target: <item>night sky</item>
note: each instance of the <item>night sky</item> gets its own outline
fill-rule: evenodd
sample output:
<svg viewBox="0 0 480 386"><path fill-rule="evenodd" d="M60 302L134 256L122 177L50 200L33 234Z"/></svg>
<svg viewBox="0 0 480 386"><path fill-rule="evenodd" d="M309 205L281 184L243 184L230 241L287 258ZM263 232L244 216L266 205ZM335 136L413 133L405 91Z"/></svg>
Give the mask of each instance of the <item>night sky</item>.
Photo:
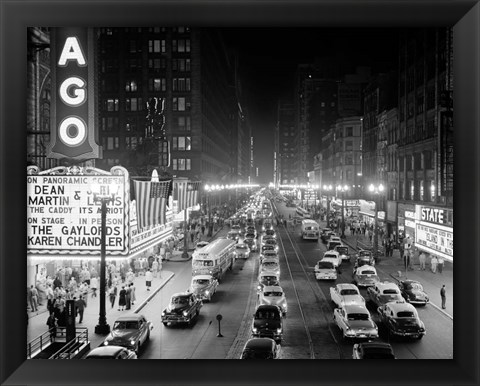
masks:
<svg viewBox="0 0 480 386"><path fill-rule="evenodd" d="M245 98L244 103L247 107L255 143L255 155L259 171L259 183L267 183L273 181L273 134L276 121L276 108L278 99L283 96L293 95L294 85L294 75L297 64L309 64L314 62L316 58L333 57L338 65L345 68L347 73L353 73L356 66L372 66L372 74L397 68L397 37L398 29L333 29L311 28L232 28L222 30L222 34L228 47L239 52L239 71Z"/></svg>

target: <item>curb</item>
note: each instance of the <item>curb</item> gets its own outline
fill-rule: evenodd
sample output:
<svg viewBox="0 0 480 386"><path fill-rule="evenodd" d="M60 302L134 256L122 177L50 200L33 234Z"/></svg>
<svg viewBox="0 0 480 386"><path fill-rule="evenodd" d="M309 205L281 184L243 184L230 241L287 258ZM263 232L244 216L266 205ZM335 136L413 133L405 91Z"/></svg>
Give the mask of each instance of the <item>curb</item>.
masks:
<svg viewBox="0 0 480 386"><path fill-rule="evenodd" d="M150 296L145 299L133 312L135 314L140 312L142 308L144 308L155 295L172 279L175 274L172 272L170 272L170 276L158 287L150 294Z"/></svg>

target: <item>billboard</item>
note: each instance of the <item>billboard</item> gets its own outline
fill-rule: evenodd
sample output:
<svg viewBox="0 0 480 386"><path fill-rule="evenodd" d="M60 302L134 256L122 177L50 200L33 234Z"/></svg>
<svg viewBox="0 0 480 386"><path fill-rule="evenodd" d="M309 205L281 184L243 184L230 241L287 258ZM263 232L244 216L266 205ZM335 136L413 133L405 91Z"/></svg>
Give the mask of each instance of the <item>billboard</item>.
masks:
<svg viewBox="0 0 480 386"><path fill-rule="evenodd" d="M121 167L112 167L112 174L102 170L93 168L83 168L75 167L60 167L38 173L38 168L30 166L27 170L27 249L29 254L68 255L99 255L101 246L101 203L93 199L92 185L109 186L119 186L118 192L113 200L107 204L106 227L106 254L127 254L128 248L129 180L127 171Z"/></svg>

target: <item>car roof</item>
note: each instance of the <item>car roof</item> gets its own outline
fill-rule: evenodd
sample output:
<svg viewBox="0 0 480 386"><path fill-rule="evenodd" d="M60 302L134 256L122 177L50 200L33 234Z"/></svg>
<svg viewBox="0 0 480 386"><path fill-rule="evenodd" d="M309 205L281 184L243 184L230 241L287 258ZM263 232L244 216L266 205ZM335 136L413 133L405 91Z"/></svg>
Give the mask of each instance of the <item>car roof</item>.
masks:
<svg viewBox="0 0 480 386"><path fill-rule="evenodd" d="M133 321L131 320L137 321L143 318L145 318L143 314L137 314L131 313L131 314L119 316L115 321Z"/></svg>
<svg viewBox="0 0 480 386"><path fill-rule="evenodd" d="M353 304L351 305L344 305L343 307L347 313L361 313L370 314L370 313L366 307L361 305Z"/></svg>
<svg viewBox="0 0 480 386"><path fill-rule="evenodd" d="M354 289L358 291L358 287L355 285L351 283L340 283L336 285L339 290L348 289Z"/></svg>
<svg viewBox="0 0 480 386"><path fill-rule="evenodd" d="M259 274L259 277L270 276L275 276L279 281L279 275L275 273L272 271L264 271Z"/></svg>
<svg viewBox="0 0 480 386"><path fill-rule="evenodd" d="M402 311L413 311L416 316L417 312L415 308L415 307L411 304L403 300L398 300L400 301L389 302L385 304L388 305L388 306L395 314Z"/></svg>
<svg viewBox="0 0 480 386"><path fill-rule="evenodd" d="M265 286L263 290L265 292L283 292L283 289L279 286Z"/></svg>
<svg viewBox="0 0 480 386"><path fill-rule="evenodd" d="M172 297L186 297L191 296L193 295L189 292L178 292L180 293L175 293L170 296Z"/></svg>
<svg viewBox="0 0 480 386"><path fill-rule="evenodd" d="M398 286L394 283L392 282L387 282L383 281L385 282L380 282L375 285L381 290L388 289L394 289L399 290Z"/></svg>
<svg viewBox="0 0 480 386"><path fill-rule="evenodd" d="M250 338L246 343L244 349L255 350L264 350L269 351L273 349L271 348L274 348L276 344L274 340L270 338Z"/></svg>
<svg viewBox="0 0 480 386"><path fill-rule="evenodd" d="M256 311L270 311L274 310L279 311L279 307L275 305L259 305L258 307L257 305Z"/></svg>
<svg viewBox="0 0 480 386"><path fill-rule="evenodd" d="M362 273L364 271L371 271L375 272L376 275L377 273L375 267L368 265L364 265L362 266L357 268L356 271L358 273Z"/></svg>
<svg viewBox="0 0 480 386"><path fill-rule="evenodd" d="M402 280L399 282L406 284L422 284L419 281L408 279L404 280Z"/></svg>
<svg viewBox="0 0 480 386"><path fill-rule="evenodd" d="M125 348L121 346L109 345L107 346L100 346L93 349L89 352L88 353L86 357L93 356L109 356L107 357L113 356L124 350Z"/></svg>
<svg viewBox="0 0 480 386"><path fill-rule="evenodd" d="M340 254L336 251L330 250L331 251L327 251L324 253L324 257L326 257L328 255L335 255L337 258L339 255Z"/></svg>
<svg viewBox="0 0 480 386"><path fill-rule="evenodd" d="M236 244L235 248L239 248L239 247L243 248L248 247L245 243L240 243Z"/></svg>
<svg viewBox="0 0 480 386"><path fill-rule="evenodd" d="M203 275L196 275L192 277L192 281L194 279L207 279L209 280L214 277L211 275L205 274L201 274Z"/></svg>

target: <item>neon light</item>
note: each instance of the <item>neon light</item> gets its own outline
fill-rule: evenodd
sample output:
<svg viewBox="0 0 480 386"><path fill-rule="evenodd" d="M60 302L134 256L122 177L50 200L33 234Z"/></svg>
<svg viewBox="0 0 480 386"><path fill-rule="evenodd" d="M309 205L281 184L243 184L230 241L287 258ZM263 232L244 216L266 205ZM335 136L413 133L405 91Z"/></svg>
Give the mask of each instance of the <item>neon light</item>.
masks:
<svg viewBox="0 0 480 386"><path fill-rule="evenodd" d="M76 77L71 77L64 80L61 85L59 91L60 96L63 102L71 106L79 106L85 102L86 98L86 92L85 88L86 83L83 79ZM78 86L73 89L73 97L69 92L70 88L74 86Z"/></svg>
<svg viewBox="0 0 480 386"><path fill-rule="evenodd" d="M58 65L63 67L67 66L67 62L70 60L76 61L79 66L86 66L86 61L83 53L77 38L75 37L68 37L65 42L63 49L58 62Z"/></svg>
<svg viewBox="0 0 480 386"><path fill-rule="evenodd" d="M77 146L84 142L87 137L87 132L85 123L78 117L66 117L60 124L58 133L60 138L66 145L71 146ZM72 126L76 127L76 132L73 136L69 134L69 128Z"/></svg>

